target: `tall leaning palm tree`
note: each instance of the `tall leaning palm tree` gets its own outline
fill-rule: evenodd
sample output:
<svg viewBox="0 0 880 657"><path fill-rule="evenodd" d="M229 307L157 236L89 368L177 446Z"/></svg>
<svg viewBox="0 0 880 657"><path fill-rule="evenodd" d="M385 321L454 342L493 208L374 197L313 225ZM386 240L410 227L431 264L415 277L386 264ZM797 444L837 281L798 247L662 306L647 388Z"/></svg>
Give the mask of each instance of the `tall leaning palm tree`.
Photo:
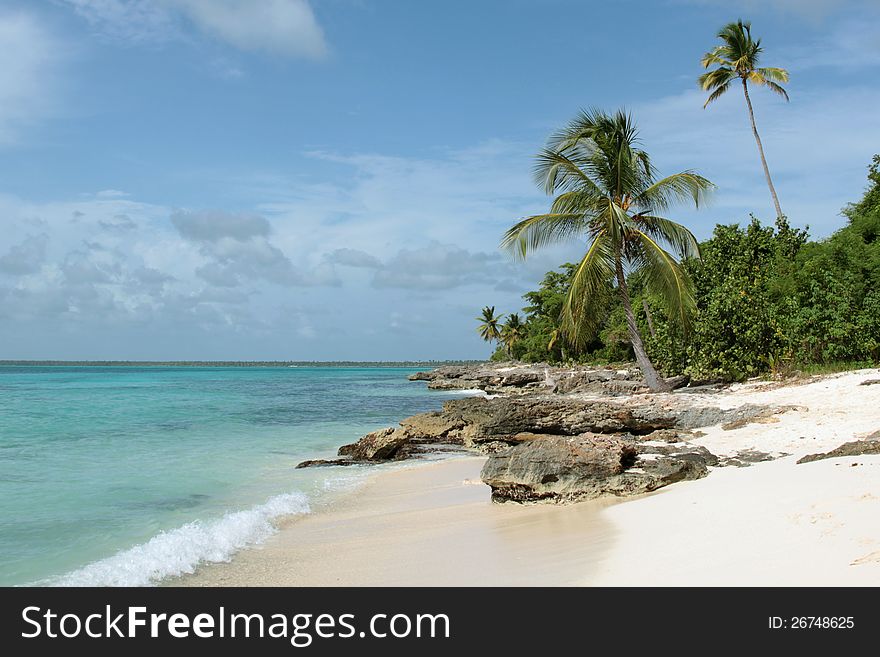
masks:
<svg viewBox="0 0 880 657"><path fill-rule="evenodd" d="M495 306L485 306L481 312L481 316L476 318L480 324L477 329L482 339L488 342L497 341L501 341L501 332L500 323L503 315L495 316Z"/></svg>
<svg viewBox="0 0 880 657"><path fill-rule="evenodd" d="M615 285L625 312L628 331L637 362L650 389L657 390L669 389L648 358L632 309L626 279L627 271L643 271L647 286L663 299L669 313L687 327L694 305L692 286L676 257L700 257L696 240L687 228L659 215L676 202L687 200L698 206L713 186L707 179L689 170L659 179L647 153L638 148L637 131L631 116L620 110L612 116L597 110L584 111L550 139L547 147L538 155L535 171L536 182L549 194L555 196L549 213L528 217L509 229L503 239L501 247L524 259L534 249L575 238L585 238L590 246L576 268L563 307L560 327L568 343L582 345L594 336L600 325Z"/></svg>
<svg viewBox="0 0 880 657"><path fill-rule="evenodd" d="M716 68L700 76L698 81L702 89L711 92L706 101L704 108L727 92L737 79L741 81L754 137L756 141L765 176L778 217L782 217L783 213L770 174L760 137L757 129L748 87L749 82L766 87L789 101L787 91L779 83L788 83L789 75L784 68L758 67L760 55L762 50L760 38L753 41L750 30L751 24L740 20L722 28L717 35L723 43L705 54L701 61L702 66L707 69L712 66Z"/></svg>

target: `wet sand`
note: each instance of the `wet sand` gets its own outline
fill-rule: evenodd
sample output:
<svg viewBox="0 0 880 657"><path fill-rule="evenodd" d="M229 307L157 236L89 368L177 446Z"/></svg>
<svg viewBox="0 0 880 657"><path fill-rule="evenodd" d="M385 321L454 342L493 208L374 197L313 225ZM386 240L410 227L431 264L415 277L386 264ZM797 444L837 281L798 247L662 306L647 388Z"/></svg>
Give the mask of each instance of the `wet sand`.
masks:
<svg viewBox="0 0 880 657"><path fill-rule="evenodd" d="M192 586L369 586L576 585L589 575L602 554L610 549L615 539L610 524L601 519L600 511L616 501L595 501L567 506L543 505L493 505L489 499L489 488L478 480L484 457L466 457L378 473L354 494L339 499L334 508L288 521L275 536L259 547L241 552L231 563L207 565L192 575L168 584Z"/></svg>

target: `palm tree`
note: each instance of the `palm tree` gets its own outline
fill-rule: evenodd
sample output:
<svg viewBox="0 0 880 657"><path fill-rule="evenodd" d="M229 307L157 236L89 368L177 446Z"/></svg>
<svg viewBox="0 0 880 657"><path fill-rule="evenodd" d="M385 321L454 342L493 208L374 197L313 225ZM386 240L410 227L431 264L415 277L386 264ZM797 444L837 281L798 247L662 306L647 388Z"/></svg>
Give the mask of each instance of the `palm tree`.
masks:
<svg viewBox="0 0 880 657"><path fill-rule="evenodd" d="M563 306L560 327L568 342L581 346L594 336L604 318L615 280L625 314L632 346L639 366L649 387L656 391L668 389L648 357L635 320L624 271L642 271L648 287L664 301L671 316L687 327L694 304L692 284L671 251L682 257L700 257L696 241L690 230L658 214L675 202L689 200L698 206L714 185L691 170L658 179L647 153L637 147L637 131L631 116L620 110L612 116L597 110L584 111L553 137L537 158L535 178L549 195L556 194L549 213L525 218L506 232L501 247L524 259L531 250L579 237L588 239L589 248L573 273L572 281Z"/></svg>
<svg viewBox="0 0 880 657"><path fill-rule="evenodd" d="M777 217L782 217L783 213L773 184L756 124L748 89L749 82L766 87L788 100L788 92L778 83L788 83L789 75L785 69L770 67L757 67L762 49L760 39L753 40L750 31L751 24L740 20L722 28L717 35L723 43L705 54L700 62L705 69L717 65L715 69L700 76L699 83L702 89L711 92L705 104L704 108L724 94L738 77L741 81L753 131L767 183L775 206Z"/></svg>
<svg viewBox="0 0 880 657"><path fill-rule="evenodd" d="M495 316L495 307L486 306L482 310L481 316L476 318L481 323L477 329L482 339L488 342L501 340L501 333L499 325L503 315Z"/></svg>
<svg viewBox="0 0 880 657"><path fill-rule="evenodd" d="M524 325L521 320L520 316L516 313L511 313L501 330L501 338L505 345L509 357L512 356L514 346L519 342L523 335Z"/></svg>

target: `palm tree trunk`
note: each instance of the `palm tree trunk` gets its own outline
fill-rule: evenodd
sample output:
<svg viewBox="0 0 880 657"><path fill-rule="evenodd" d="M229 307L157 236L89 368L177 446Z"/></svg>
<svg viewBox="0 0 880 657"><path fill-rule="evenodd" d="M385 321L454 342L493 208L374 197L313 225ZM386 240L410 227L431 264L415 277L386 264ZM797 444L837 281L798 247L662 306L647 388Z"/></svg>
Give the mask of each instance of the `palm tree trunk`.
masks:
<svg viewBox="0 0 880 657"><path fill-rule="evenodd" d="M649 359L636 323L635 316L630 301L621 260L618 256L615 263L618 286L621 297L633 349L637 363L645 379L647 385L653 392L671 391L671 386L660 376Z"/></svg>
<svg viewBox="0 0 880 657"><path fill-rule="evenodd" d="M645 311L649 329L652 338L656 338L656 332L655 330L651 312L646 299L642 297L642 304Z"/></svg>
<svg viewBox="0 0 880 657"><path fill-rule="evenodd" d="M748 108L751 125L757 145L765 176L775 207L778 218L782 218L783 214L774 185L773 185L763 149L762 142L756 127L753 109L748 91L746 78L742 78L743 89Z"/></svg>

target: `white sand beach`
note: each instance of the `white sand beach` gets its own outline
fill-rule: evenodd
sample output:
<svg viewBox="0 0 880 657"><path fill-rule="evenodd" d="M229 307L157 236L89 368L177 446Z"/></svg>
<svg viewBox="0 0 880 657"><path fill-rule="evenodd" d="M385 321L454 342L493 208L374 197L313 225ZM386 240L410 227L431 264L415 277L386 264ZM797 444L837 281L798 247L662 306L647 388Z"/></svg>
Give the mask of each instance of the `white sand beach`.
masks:
<svg viewBox="0 0 880 657"><path fill-rule="evenodd" d="M749 450L790 455L745 467L713 468L707 478L673 485L639 498L594 500L566 506L491 504L488 487L478 480L484 457L466 457L379 472L354 494L339 500L334 508L290 521L262 546L239 553L230 563L212 565L171 584L192 586L337 585L683 585L880 586L880 455L849 456L796 465L796 460L805 454L829 451L846 442L861 439L880 429L880 385L859 385L866 380L880 378L880 369L858 371L787 384L757 382L735 385L723 393L707 396L706 401L727 408L747 403L795 405L797 409L735 429L709 428L694 442L721 456Z"/></svg>

